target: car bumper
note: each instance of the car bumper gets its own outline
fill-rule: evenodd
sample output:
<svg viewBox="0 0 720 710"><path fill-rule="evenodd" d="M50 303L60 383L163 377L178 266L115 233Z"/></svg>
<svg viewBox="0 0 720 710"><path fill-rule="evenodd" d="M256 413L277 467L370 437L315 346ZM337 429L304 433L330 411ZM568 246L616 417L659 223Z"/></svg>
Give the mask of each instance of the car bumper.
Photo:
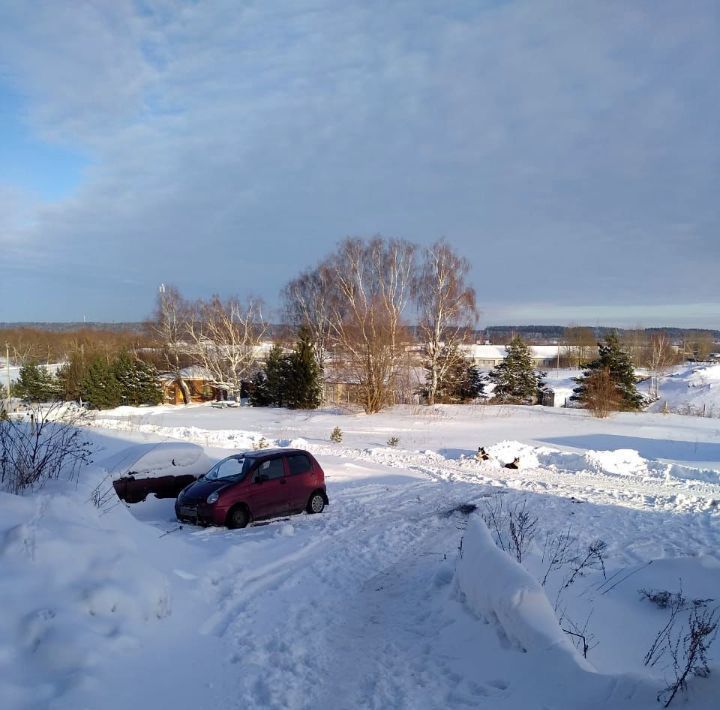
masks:
<svg viewBox="0 0 720 710"><path fill-rule="evenodd" d="M218 509L214 506L202 503L198 504L194 503L190 504L176 502L175 509L176 518L181 522L185 522L197 525L223 525L227 511Z"/></svg>

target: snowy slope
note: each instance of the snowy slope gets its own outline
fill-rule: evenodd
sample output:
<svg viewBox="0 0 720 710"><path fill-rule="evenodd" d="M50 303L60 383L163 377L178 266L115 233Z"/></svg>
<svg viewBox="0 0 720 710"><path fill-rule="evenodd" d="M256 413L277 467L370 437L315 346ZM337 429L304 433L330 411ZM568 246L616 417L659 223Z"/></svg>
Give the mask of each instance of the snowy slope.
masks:
<svg viewBox="0 0 720 710"><path fill-rule="evenodd" d="M579 411L513 407L405 407L371 417L334 410L309 412L195 406L104 412L90 432L96 445L95 463L76 488L59 484L35 497L0 496L0 563L3 573L0 590L0 686L5 708L151 707L354 708L653 708L670 672L665 663L648 669L642 660L667 615L639 596L640 588L681 590L690 598L720 598L720 431L716 420L657 414L622 415L600 422ZM325 467L331 504L321 516L303 515L237 531L178 526L168 499L97 510L89 501L93 487L131 469L168 472L204 466L233 450L250 447L263 437L272 443L309 447ZM525 503L539 521L522 567L482 537L480 515L499 500L507 506ZM547 539L566 529L580 551L597 538L605 541L604 572L595 565L566 586L570 568L564 566L547 574ZM688 709L713 708L720 688L720 652L712 647L712 677L691 680ZM567 624L585 625L592 642L587 659L568 643ZM472 458L478 445L486 445L493 458L483 463ZM334 425L344 430L342 444L327 441ZM456 510L461 503L478 506L469 516ZM519 455L519 471L502 467ZM397 449L385 445L391 435L401 438Z"/></svg>
<svg viewBox="0 0 720 710"><path fill-rule="evenodd" d="M720 418L720 364L695 364L681 366L665 377L660 378L659 387L659 400L651 405L650 410L658 412L665 409L682 414Z"/></svg>

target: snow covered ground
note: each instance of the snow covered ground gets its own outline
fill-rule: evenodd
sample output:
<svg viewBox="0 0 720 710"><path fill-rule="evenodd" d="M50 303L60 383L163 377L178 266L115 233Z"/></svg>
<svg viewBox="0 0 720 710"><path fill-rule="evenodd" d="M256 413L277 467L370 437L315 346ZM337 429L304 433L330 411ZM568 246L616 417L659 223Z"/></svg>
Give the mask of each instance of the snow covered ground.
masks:
<svg viewBox="0 0 720 710"><path fill-rule="evenodd" d="M3 708L116 709L132 707L359 708L656 708L656 696L672 678L667 656L651 668L642 661L669 614L641 597L639 589L681 591L687 599L720 599L720 420L658 413L624 414L599 421L578 410L481 406L400 407L371 417L342 410L217 409L203 406L122 409L100 414L89 431L96 448L95 462L76 485L57 482L34 496L0 495L0 691ZM154 474L201 472L226 453L255 446L262 436L271 444L309 448L324 466L331 505L319 516L300 515L236 531L177 525L172 501L152 499L128 508L109 499L96 508L92 489L107 490L111 479L130 471ZM521 564L493 544L494 530L482 523L481 511L517 510L522 504L538 522ZM715 708L720 690L720 642L710 651L711 676L690 679L688 697L674 702L693 709ZM605 543L601 556L570 582L574 564L549 565L550 548L564 532L580 556L599 539ZM562 628L584 632L590 648L585 657ZM478 445L490 451L490 461L474 460ZM341 444L328 441L335 425L344 432ZM502 467L519 456L519 470Z"/></svg>
<svg viewBox="0 0 720 710"><path fill-rule="evenodd" d="M666 409L671 412L697 416L711 417L720 419L720 363L710 365L706 364L687 364L680 366L659 380L659 400L650 406L650 411L662 411Z"/></svg>

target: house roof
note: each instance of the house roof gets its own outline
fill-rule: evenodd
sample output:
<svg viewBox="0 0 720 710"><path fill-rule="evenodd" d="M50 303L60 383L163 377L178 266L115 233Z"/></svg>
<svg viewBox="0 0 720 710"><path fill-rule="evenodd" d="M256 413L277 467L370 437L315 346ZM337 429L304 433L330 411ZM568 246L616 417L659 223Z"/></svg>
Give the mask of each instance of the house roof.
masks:
<svg viewBox="0 0 720 710"><path fill-rule="evenodd" d="M506 346L502 345L492 345L471 344L459 346L464 351L467 355L476 359L503 359L506 355ZM557 357L560 345L530 345L531 356L535 359L547 359Z"/></svg>
<svg viewBox="0 0 720 710"><path fill-rule="evenodd" d="M198 365L193 365L180 370L179 375L185 380L200 380L213 382L215 379L212 373L208 369ZM171 381L176 379L176 373L166 372L159 375L159 378L164 381Z"/></svg>

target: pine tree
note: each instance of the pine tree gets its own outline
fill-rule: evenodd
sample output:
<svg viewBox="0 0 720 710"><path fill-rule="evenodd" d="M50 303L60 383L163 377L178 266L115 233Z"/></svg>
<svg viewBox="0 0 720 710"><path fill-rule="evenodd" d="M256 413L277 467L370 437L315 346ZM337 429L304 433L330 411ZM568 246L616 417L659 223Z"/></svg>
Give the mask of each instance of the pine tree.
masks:
<svg viewBox="0 0 720 710"><path fill-rule="evenodd" d="M54 400L59 398L60 394L60 388L55 378L48 372L47 368L40 366L36 363L28 363L20 368L19 378L13 387L13 394L22 399L34 402L41 402Z"/></svg>
<svg viewBox="0 0 720 710"><path fill-rule="evenodd" d="M589 398L588 384L593 381L598 371L607 370L614 385L616 394L614 406L621 411L637 411L643 407L643 398L637 390L634 370L630 356L622 347L617 333L612 332L605 337L604 343L598 343L599 351L599 357L588 365L581 376L575 380L578 385L570 399L577 402L587 405Z"/></svg>
<svg viewBox="0 0 720 710"><path fill-rule="evenodd" d="M253 391L250 395L250 405L255 406L283 406L285 399L285 384L287 365L287 356L284 355L282 347L276 344L269 353L262 371L257 374L253 381Z"/></svg>
<svg viewBox="0 0 720 710"><path fill-rule="evenodd" d="M520 336L515 335L506 349L506 355L502 362L491 371L488 376L489 380L495 384L494 394L497 401L505 403L534 404L537 400L543 384L544 373L535 370L529 346L524 342Z"/></svg>
<svg viewBox="0 0 720 710"><path fill-rule="evenodd" d="M85 359L79 351L71 354L67 362L57 370L57 378L62 398L66 401L80 401L82 394L82 383L87 371L87 364Z"/></svg>
<svg viewBox="0 0 720 710"><path fill-rule="evenodd" d="M122 403L132 406L137 406L146 404L153 405L162 402L162 390L157 377L157 372L153 366L132 356L131 354L124 352L117 357L112 364L112 369L118 384Z"/></svg>
<svg viewBox="0 0 720 710"><path fill-rule="evenodd" d="M457 347L442 349L434 364L435 371L443 373L442 378L438 381L435 396L435 402L442 403L463 403L471 401L484 394L484 378L474 364L457 351ZM426 385L419 390L419 394L427 400L429 396L432 380L432 363L427 363L425 367L426 371Z"/></svg>
<svg viewBox="0 0 720 710"><path fill-rule="evenodd" d="M115 370L112 363L102 356L97 356L90 361L81 385L81 397L94 407L100 409L112 408L123 404L121 388L116 376Z"/></svg>
<svg viewBox="0 0 720 710"><path fill-rule="evenodd" d="M322 371L318 363L309 333L306 329L300 329L299 339L293 352L285 358L282 374L286 405L290 408L315 409L322 403Z"/></svg>

